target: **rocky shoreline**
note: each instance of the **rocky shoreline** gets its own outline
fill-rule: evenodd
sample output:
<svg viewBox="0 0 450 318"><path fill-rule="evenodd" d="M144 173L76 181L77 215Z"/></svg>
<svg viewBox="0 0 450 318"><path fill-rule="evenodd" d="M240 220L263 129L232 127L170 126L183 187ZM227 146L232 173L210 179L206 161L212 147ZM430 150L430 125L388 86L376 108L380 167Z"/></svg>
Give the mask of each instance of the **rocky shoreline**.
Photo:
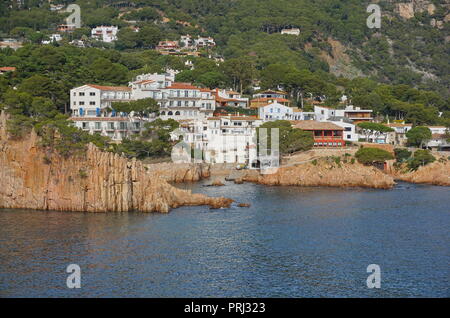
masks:
<svg viewBox="0 0 450 318"><path fill-rule="evenodd" d="M0 179L2 183L0 190L0 208L17 208L43 210L99 212L121 212L129 211L152 212L168 212L172 208L190 205L207 205L213 208L229 207L233 200L221 197L217 198L209 197L203 194L194 194L187 190L179 189L171 185L162 176L162 170L158 173L150 171L138 160L128 160L116 154L101 151L90 144L85 155L76 157L64 158L57 154L46 152L38 146L39 138L33 131L27 138L19 140L12 140L8 138L5 127L6 120L3 116L0 121ZM183 181L205 176L200 170L185 167L184 172L189 172L178 176L177 172L171 176L174 181Z"/></svg>
<svg viewBox="0 0 450 318"><path fill-rule="evenodd" d="M232 179L237 184L249 182L265 185L298 186L357 187L389 189L395 185L395 180L446 186L450 186L450 161L444 158L412 172L404 173L391 169L386 173L371 166L364 166L353 160L335 160L326 157L310 162L294 164L280 168L272 174L262 174L256 170L235 170L233 165L223 166L203 164L178 164L166 163L146 165L137 160L128 160L116 154L101 151L93 145L89 145L86 154L81 157L64 158L57 154L46 152L38 146L39 138L33 131L27 138L20 140L12 140L7 137L4 117L0 124L0 179L2 183L0 190L0 208L17 208L43 210L105 212L139 211L144 212L168 212L173 208L190 205L208 205L212 208L229 207L234 200L222 197L214 198L177 188L169 183L195 182L210 177L214 186L223 185L223 179L228 180L227 176L234 175Z"/></svg>

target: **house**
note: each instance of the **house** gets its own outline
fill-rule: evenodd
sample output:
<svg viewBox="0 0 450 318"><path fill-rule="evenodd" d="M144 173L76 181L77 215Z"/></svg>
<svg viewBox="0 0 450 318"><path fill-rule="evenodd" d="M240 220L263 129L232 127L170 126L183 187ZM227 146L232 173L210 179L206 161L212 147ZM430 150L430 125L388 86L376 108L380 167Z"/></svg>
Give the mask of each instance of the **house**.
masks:
<svg viewBox="0 0 450 318"><path fill-rule="evenodd" d="M395 130L392 132L387 133L386 143L396 146L401 147L405 147L407 143L407 139L406 134L413 126L412 124L396 123L389 123L385 125Z"/></svg>
<svg viewBox="0 0 450 318"><path fill-rule="evenodd" d="M336 112L336 116L340 116L348 118L352 120L356 123L366 121L373 121L373 110L366 110L359 108L361 107L356 107L349 105L351 106L347 106L343 109L337 109Z"/></svg>
<svg viewBox="0 0 450 318"><path fill-rule="evenodd" d="M346 117L330 117L328 121L334 124L343 128L343 138L345 141L354 142L358 142L359 138L359 134L356 131L356 126L351 119L350 119Z"/></svg>
<svg viewBox="0 0 450 318"><path fill-rule="evenodd" d="M0 42L0 49L6 48L10 48L14 50L18 50L17 49L22 47L23 45L23 43L22 42L12 38L5 38L1 41Z"/></svg>
<svg viewBox="0 0 450 318"><path fill-rule="evenodd" d="M215 93L216 107L235 107L248 108L249 99L247 98L243 98L240 93L231 90L219 89L215 89L214 92Z"/></svg>
<svg viewBox="0 0 450 318"><path fill-rule="evenodd" d="M263 98L272 98L287 99L289 94L283 91L271 90L267 90L254 94L253 97L254 99Z"/></svg>
<svg viewBox="0 0 450 318"><path fill-rule="evenodd" d="M325 106L319 105L314 105L314 111L316 115L316 120L321 121L326 121L332 117L343 117L347 118L351 120L356 124L363 121L374 121L372 116L373 110L364 110L357 107L351 106L347 106L343 109L337 109Z"/></svg>
<svg viewBox="0 0 450 318"><path fill-rule="evenodd" d="M186 35L181 35L179 43L180 43L180 47L185 48L189 48L193 47L195 43L192 37L188 34Z"/></svg>
<svg viewBox="0 0 450 318"><path fill-rule="evenodd" d="M257 118L248 116L230 116L225 116L211 117L200 120L186 121L181 122L180 129L172 134L172 138L177 139L183 135L183 141L189 144L191 148L201 152L204 160L209 163L236 163L249 164L257 160L256 129L261 123Z"/></svg>
<svg viewBox="0 0 450 318"><path fill-rule="evenodd" d="M294 108L289 107L284 105L277 102L275 102L265 106L259 107L258 110L258 115L261 120L265 121L288 120L293 120L294 118Z"/></svg>
<svg viewBox="0 0 450 318"><path fill-rule="evenodd" d="M322 122L311 120L305 120L303 121L293 121L293 128L301 129L305 131L309 131L313 134L314 142L314 147L345 147L344 132L344 128L339 126L334 123L328 122Z"/></svg>
<svg viewBox="0 0 450 318"><path fill-rule="evenodd" d="M103 86L91 84L87 84L80 87L75 88L70 91L70 107L72 114L71 120L75 123L75 126L92 133L97 132L110 137L114 140L120 140L131 135L133 133L138 132L141 126L140 120L131 118L126 113L117 113L112 107L112 102L123 101L131 101L131 88L127 87Z"/></svg>
<svg viewBox="0 0 450 318"><path fill-rule="evenodd" d="M54 42L58 42L62 40L62 39L61 35L56 33L57 34L53 34L49 36L49 40L46 40L42 41L42 44L50 44Z"/></svg>
<svg viewBox="0 0 450 318"><path fill-rule="evenodd" d="M202 37L198 36L198 38L193 42L195 42L195 46L198 48L210 47L214 47L216 45L214 39L211 37Z"/></svg>
<svg viewBox="0 0 450 318"><path fill-rule="evenodd" d="M58 24L57 31L60 32L73 32L76 28L77 27L73 24L60 24L59 26Z"/></svg>
<svg viewBox="0 0 450 318"><path fill-rule="evenodd" d="M300 29L298 28L292 28L288 29L283 29L281 30L281 34L294 35L298 36L299 34L300 36Z"/></svg>
<svg viewBox="0 0 450 318"><path fill-rule="evenodd" d="M179 49L179 45L178 41L169 41L165 40L167 41L160 41L156 47L156 50L161 52L174 51L178 51Z"/></svg>
<svg viewBox="0 0 450 318"><path fill-rule="evenodd" d="M14 72L16 71L16 67L0 67L0 75L7 73Z"/></svg>
<svg viewBox="0 0 450 318"><path fill-rule="evenodd" d="M215 96L213 91L197 87L189 83L174 82L169 86L161 89L161 99L159 100L160 108L160 117L163 119L167 119L171 118L176 120L189 119L198 119L210 117L213 115L215 108Z"/></svg>
<svg viewBox="0 0 450 318"><path fill-rule="evenodd" d="M162 93L161 89L171 86L174 81L175 81L175 77L178 71L168 70L162 74L152 73L154 74L142 74L137 76L134 81L129 83L132 90L132 99L137 99L152 98L158 101L162 99Z"/></svg>
<svg viewBox="0 0 450 318"><path fill-rule="evenodd" d="M275 103L281 104L286 106L290 106L290 102L288 99L276 97L261 97L253 99L250 102L250 108L258 108L266 106L270 104Z"/></svg>
<svg viewBox="0 0 450 318"><path fill-rule="evenodd" d="M435 133L433 134L432 135L432 139L427 142L426 147L430 149L441 151L450 151L450 143L449 138L450 138L448 134L443 134Z"/></svg>
<svg viewBox="0 0 450 318"><path fill-rule="evenodd" d="M109 43L113 42L117 40L118 27L114 26L100 26L93 28L91 31L91 37L96 40L104 42Z"/></svg>

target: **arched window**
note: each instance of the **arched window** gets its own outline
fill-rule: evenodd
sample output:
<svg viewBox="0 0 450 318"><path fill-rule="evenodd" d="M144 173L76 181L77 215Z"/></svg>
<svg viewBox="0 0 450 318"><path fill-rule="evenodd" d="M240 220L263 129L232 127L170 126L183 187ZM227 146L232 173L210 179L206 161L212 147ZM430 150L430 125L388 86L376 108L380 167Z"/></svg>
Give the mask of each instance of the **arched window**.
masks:
<svg viewBox="0 0 450 318"><path fill-rule="evenodd" d="M159 114L163 116L166 115L165 111L163 111Z"/></svg>
<svg viewBox="0 0 450 318"><path fill-rule="evenodd" d="M168 116L173 115L173 112L171 111L169 111L167 115L170 115Z"/></svg>
<svg viewBox="0 0 450 318"><path fill-rule="evenodd" d="M175 115L179 116L177 115L180 115L180 113L181 112L177 111L176 110Z"/></svg>

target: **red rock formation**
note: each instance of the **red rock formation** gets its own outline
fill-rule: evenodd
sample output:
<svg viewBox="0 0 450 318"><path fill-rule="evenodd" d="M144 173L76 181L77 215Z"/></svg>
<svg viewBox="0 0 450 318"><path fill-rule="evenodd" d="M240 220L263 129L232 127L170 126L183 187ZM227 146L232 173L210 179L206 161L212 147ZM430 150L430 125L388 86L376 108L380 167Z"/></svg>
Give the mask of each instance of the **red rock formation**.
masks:
<svg viewBox="0 0 450 318"><path fill-rule="evenodd" d="M48 210L102 212L113 211L167 212L172 208L187 205L208 205L214 208L227 207L232 203L232 199L220 198L212 198L202 194L193 194L189 191L175 188L156 175L148 172L140 161L126 159L115 154L100 151L92 145L89 146L85 156L66 159L56 154L47 155L37 144L38 138L34 132L27 138L16 141L8 139L5 129L5 118L0 119L0 208L20 208Z"/></svg>
<svg viewBox="0 0 450 318"><path fill-rule="evenodd" d="M299 186L319 186L342 187L356 187L379 188L387 189L392 188L395 183L392 177L375 168L362 165L356 162L354 164L348 163L331 163L324 160L318 160L316 165L309 163L280 168L273 174L260 174L254 171L246 173L239 181L245 181L268 185Z"/></svg>
<svg viewBox="0 0 450 318"><path fill-rule="evenodd" d="M445 162L436 161L432 163L425 166L421 167L416 171L409 172L405 174L396 173L395 176L396 179L404 181L413 183L428 184L444 186L450 186L450 161L446 160Z"/></svg>

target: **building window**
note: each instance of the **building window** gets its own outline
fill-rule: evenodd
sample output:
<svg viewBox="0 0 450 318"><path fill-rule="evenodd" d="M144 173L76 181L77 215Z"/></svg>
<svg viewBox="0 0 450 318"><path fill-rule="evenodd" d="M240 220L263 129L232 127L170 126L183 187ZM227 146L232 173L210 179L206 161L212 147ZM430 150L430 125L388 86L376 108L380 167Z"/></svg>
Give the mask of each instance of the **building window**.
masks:
<svg viewBox="0 0 450 318"><path fill-rule="evenodd" d="M89 129L89 123L85 122L82 122L82 128L85 129Z"/></svg>
<svg viewBox="0 0 450 318"><path fill-rule="evenodd" d="M84 92L80 92L79 95L80 96L85 96L85 93Z"/></svg>
<svg viewBox="0 0 450 318"><path fill-rule="evenodd" d="M352 130L351 127L345 127L345 131L351 131Z"/></svg>
<svg viewBox="0 0 450 318"><path fill-rule="evenodd" d="M84 101L80 101L79 104L80 105L84 105L85 104Z"/></svg>
<svg viewBox="0 0 450 318"><path fill-rule="evenodd" d="M95 122L95 128L96 130L100 130L101 128L101 123L99 122Z"/></svg>
<svg viewBox="0 0 450 318"><path fill-rule="evenodd" d="M90 92L90 96L95 96L97 94L94 92Z"/></svg>
<svg viewBox="0 0 450 318"><path fill-rule="evenodd" d="M176 116L180 115L180 113L181 112L177 111L175 113Z"/></svg>
<svg viewBox="0 0 450 318"><path fill-rule="evenodd" d="M95 106L95 101L90 101L90 103L88 103L92 106Z"/></svg>
<svg viewBox="0 0 450 318"><path fill-rule="evenodd" d="M177 106L180 107L181 107L182 103L181 105L181 101L177 101Z"/></svg>
<svg viewBox="0 0 450 318"><path fill-rule="evenodd" d="M347 139L351 139L351 135L347 135Z"/></svg>

